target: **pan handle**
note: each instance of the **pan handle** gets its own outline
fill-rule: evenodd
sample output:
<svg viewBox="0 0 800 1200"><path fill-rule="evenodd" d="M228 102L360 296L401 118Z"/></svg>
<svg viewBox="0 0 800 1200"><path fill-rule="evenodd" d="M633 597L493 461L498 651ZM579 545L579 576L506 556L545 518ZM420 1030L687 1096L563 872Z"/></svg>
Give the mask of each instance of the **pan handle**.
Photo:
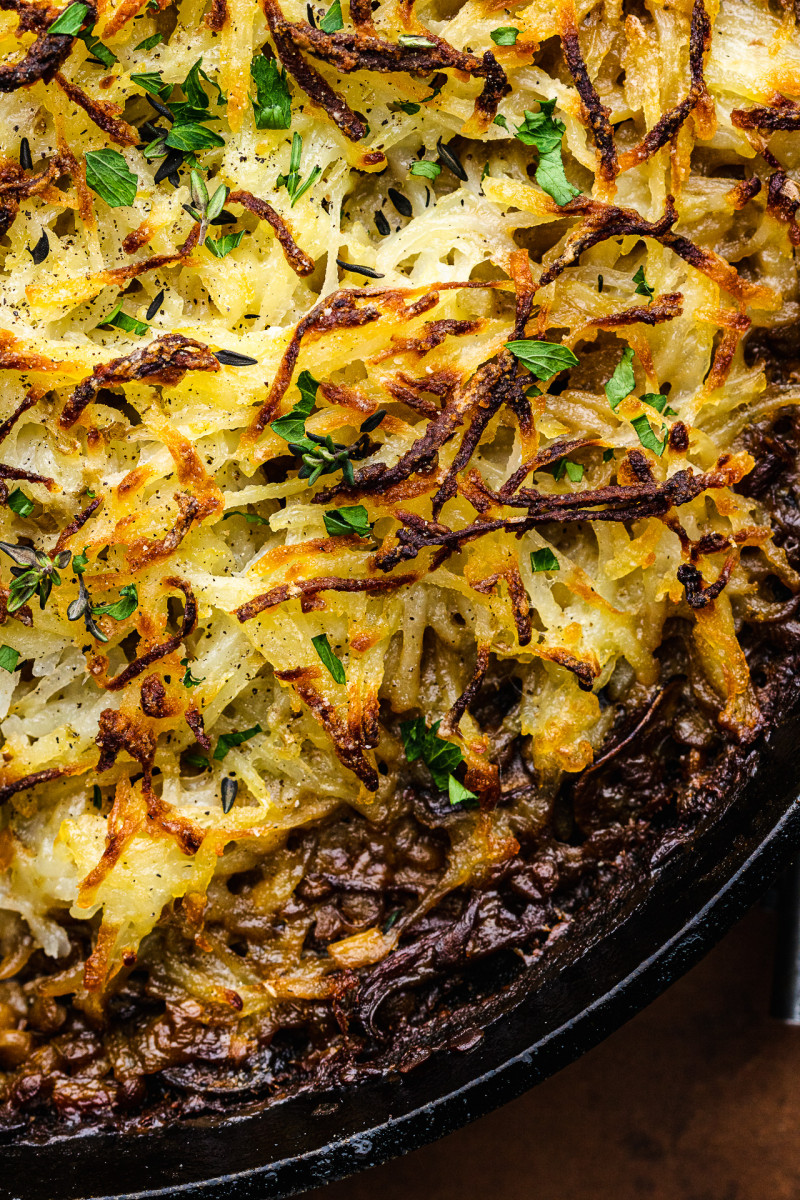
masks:
<svg viewBox="0 0 800 1200"><path fill-rule="evenodd" d="M788 1024L800 1024L800 858L797 858L786 873L777 881L778 899L778 929L773 971L773 980L770 1010L772 1016Z"/></svg>

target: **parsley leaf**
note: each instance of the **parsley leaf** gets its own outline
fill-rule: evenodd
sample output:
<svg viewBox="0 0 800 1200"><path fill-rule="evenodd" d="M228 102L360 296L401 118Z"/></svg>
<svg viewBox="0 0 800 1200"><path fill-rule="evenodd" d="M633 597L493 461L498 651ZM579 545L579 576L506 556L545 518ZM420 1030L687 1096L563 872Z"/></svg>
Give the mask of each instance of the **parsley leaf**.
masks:
<svg viewBox="0 0 800 1200"><path fill-rule="evenodd" d="M223 258L233 250L238 247L247 232L243 230L214 239L209 236L205 239L205 246L217 258Z"/></svg>
<svg viewBox="0 0 800 1200"><path fill-rule="evenodd" d="M578 365L578 360L572 351L562 345L536 339L523 339L515 341L507 342L506 346L517 359L523 363L535 377L543 381L564 370Z"/></svg>
<svg viewBox="0 0 800 1200"><path fill-rule="evenodd" d="M181 665L185 667L185 673L182 680L183 687L192 688L200 685L204 680L204 678L199 678L194 676L191 670L188 657L181 660Z"/></svg>
<svg viewBox="0 0 800 1200"><path fill-rule="evenodd" d="M325 33L330 34L334 33L342 29L344 25L341 8L340 0L334 0L330 7L324 16L319 22L319 29Z"/></svg>
<svg viewBox="0 0 800 1200"><path fill-rule="evenodd" d="M93 29L89 29L82 34L80 36L93 58L108 68L112 67L114 63L118 61L117 56L97 38L93 34Z"/></svg>
<svg viewBox="0 0 800 1200"><path fill-rule="evenodd" d="M148 72L140 74L131 74L131 81L145 91L154 96L159 97L165 86L160 72Z"/></svg>
<svg viewBox="0 0 800 1200"><path fill-rule="evenodd" d="M389 110L393 112L401 111L409 115L414 115L421 110L421 106L416 103L408 101L391 101L388 106Z"/></svg>
<svg viewBox="0 0 800 1200"><path fill-rule="evenodd" d="M243 510L228 510L223 516L223 521L233 516L243 516L249 524L260 525L269 525L269 519L256 514L247 512Z"/></svg>
<svg viewBox="0 0 800 1200"><path fill-rule="evenodd" d="M459 782L453 774L450 774L448 778L448 790L449 800L451 805L464 804L471 808L473 806L466 803L470 801L475 801L479 798L473 793L463 784Z"/></svg>
<svg viewBox="0 0 800 1200"><path fill-rule="evenodd" d="M519 32L519 28L508 26L497 28L490 33L491 40L498 46L511 46L515 45Z"/></svg>
<svg viewBox="0 0 800 1200"><path fill-rule="evenodd" d="M122 300L120 299L110 314L98 327L110 326L131 333L141 336L147 333L150 326L122 312Z"/></svg>
<svg viewBox="0 0 800 1200"><path fill-rule="evenodd" d="M440 789L449 788L449 778L464 760L461 749L455 744L437 736L441 721L436 721L428 730L424 718L420 717L410 721L401 723L400 730L407 761L411 763L421 758L428 767L436 785Z"/></svg>
<svg viewBox="0 0 800 1200"><path fill-rule="evenodd" d="M142 41L133 49L137 51L142 50L146 51L154 48L165 40L162 33L155 33Z"/></svg>
<svg viewBox="0 0 800 1200"><path fill-rule="evenodd" d="M27 517L34 509L34 504L26 494L21 489L17 488L8 496L8 506L13 512L22 517Z"/></svg>
<svg viewBox="0 0 800 1200"><path fill-rule="evenodd" d="M324 633L310 639L320 659L336 683L345 685L346 679L344 666L329 644L327 634Z"/></svg>
<svg viewBox="0 0 800 1200"><path fill-rule="evenodd" d="M285 69L281 70L275 59L267 58L262 54L253 58L251 65L251 74L257 88L257 99L252 101L256 126L259 129L288 129L291 123L291 98Z"/></svg>
<svg viewBox="0 0 800 1200"><path fill-rule="evenodd" d="M279 437L290 443L301 443L305 436L305 421L310 416L316 402L316 396L319 384L308 371L302 371L298 378L297 385L301 398L289 413L273 422L270 427Z"/></svg>
<svg viewBox="0 0 800 1200"><path fill-rule="evenodd" d="M48 34L59 34L67 36L76 36L88 12L88 5L81 3L72 3L53 21L48 30Z"/></svg>
<svg viewBox="0 0 800 1200"><path fill-rule="evenodd" d="M20 657L20 652L5 644L0 647L0 668L10 673L14 672Z"/></svg>
<svg viewBox="0 0 800 1200"><path fill-rule="evenodd" d="M250 729L243 731L235 731L231 733L220 735L212 758L217 761L221 761L224 759L231 748L236 747L249 740L262 731L261 725L257 724Z"/></svg>
<svg viewBox="0 0 800 1200"><path fill-rule="evenodd" d="M640 397L642 402L648 404L659 412L666 416L678 416L677 412L670 407L666 407L667 398L665 394L646 393Z"/></svg>
<svg viewBox="0 0 800 1200"><path fill-rule="evenodd" d="M666 429L662 427L664 435L662 441L657 437L652 428L646 415L642 415L633 419L631 423L636 432L642 446L653 451L658 457L662 456L667 442L668 436Z"/></svg>
<svg viewBox="0 0 800 1200"><path fill-rule="evenodd" d="M107 615L117 621L122 621L131 616L138 606L138 595L135 583L123 586L120 590L120 599L114 602L97 605L93 605L91 610L94 615Z"/></svg>
<svg viewBox="0 0 800 1200"><path fill-rule="evenodd" d="M440 174L442 169L440 165L431 161L425 159L414 162L410 168L409 174L413 176L420 176L434 181Z"/></svg>
<svg viewBox="0 0 800 1200"><path fill-rule="evenodd" d="M87 185L112 208L132 205L135 201L138 185L137 176L130 169L122 154L112 149L106 148L94 151L88 151L85 156Z"/></svg>
<svg viewBox="0 0 800 1200"><path fill-rule="evenodd" d="M563 457L553 468L553 475L556 480L561 480L566 473L570 480L574 483L580 482L583 479L584 469L582 465L571 461Z"/></svg>
<svg viewBox="0 0 800 1200"><path fill-rule="evenodd" d="M75 574L80 575L84 572L88 564L89 559L86 553L87 547L85 546L82 553L74 555L72 559L72 567Z"/></svg>
<svg viewBox="0 0 800 1200"><path fill-rule="evenodd" d="M612 375L605 385L604 389L611 409L616 412L621 402L634 390L635 380L632 364L634 353L632 347L626 347L621 358Z"/></svg>
<svg viewBox="0 0 800 1200"><path fill-rule="evenodd" d="M646 296L650 302L656 290L648 284L645 277L643 266L640 266L637 270L633 277L633 282L636 284L635 293L641 295Z"/></svg>
<svg viewBox="0 0 800 1200"><path fill-rule="evenodd" d="M526 110L524 123L516 129L515 135L517 139L539 151L539 161L534 175L541 188L561 207L582 193L566 179L562 156L562 140L566 127L563 121L552 117L556 99L540 102L540 111L536 113Z"/></svg>
<svg viewBox="0 0 800 1200"><path fill-rule="evenodd" d="M553 552L549 547L544 547L531 552L530 557L531 568L534 573L538 573L546 571L556 571L560 569L559 561Z"/></svg>
<svg viewBox="0 0 800 1200"><path fill-rule="evenodd" d="M217 133L194 121L182 123L177 123L172 126L165 139L165 146L186 152L191 152L218 147L225 145L225 140Z"/></svg>
<svg viewBox="0 0 800 1200"><path fill-rule="evenodd" d="M366 539L371 536L372 528L366 508L362 505L353 505L327 511L324 515L324 521L327 532L331 536L348 536L355 534Z"/></svg>

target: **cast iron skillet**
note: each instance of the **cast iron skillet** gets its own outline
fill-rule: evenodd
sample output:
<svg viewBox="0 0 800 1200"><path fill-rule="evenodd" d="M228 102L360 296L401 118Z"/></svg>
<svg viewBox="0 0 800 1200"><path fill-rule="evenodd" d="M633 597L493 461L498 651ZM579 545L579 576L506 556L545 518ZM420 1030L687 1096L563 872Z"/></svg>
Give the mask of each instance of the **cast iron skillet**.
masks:
<svg viewBox="0 0 800 1200"><path fill-rule="evenodd" d="M667 861L655 881L606 927L580 931L580 939L566 937L548 968L495 1000L496 1019L488 1024L482 1041L470 1050L437 1054L402 1078L376 1078L338 1094L301 1095L262 1111L224 1120L203 1119L135 1135L72 1135L56 1141L10 1145L0 1153L0 1195L5 1200L84 1200L91 1198L190 1197L200 1200L275 1200L380 1162L442 1136L510 1100L576 1058L641 1009L700 958L763 891L800 845L800 716L771 734L762 762L734 803Z"/></svg>

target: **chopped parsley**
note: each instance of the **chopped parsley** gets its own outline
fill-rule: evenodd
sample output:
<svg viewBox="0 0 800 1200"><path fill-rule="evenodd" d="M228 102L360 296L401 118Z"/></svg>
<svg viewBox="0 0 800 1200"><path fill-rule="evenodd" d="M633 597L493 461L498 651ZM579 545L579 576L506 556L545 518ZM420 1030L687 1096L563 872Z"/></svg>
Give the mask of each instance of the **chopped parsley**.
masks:
<svg viewBox="0 0 800 1200"><path fill-rule="evenodd" d="M257 55L251 62L251 74L257 90L256 100L252 100L255 122L257 129L289 129L291 122L291 98L285 70L280 69L275 59L267 58L263 55Z"/></svg>
<svg viewBox="0 0 800 1200"><path fill-rule="evenodd" d="M249 524L269 526L269 519L256 514L247 512L243 510L230 510L224 513L222 520L235 516L243 516Z"/></svg>
<svg viewBox="0 0 800 1200"><path fill-rule="evenodd" d="M442 167L437 163L423 159L412 164L409 171L409 175L423 177L434 181L441 173Z"/></svg>
<svg viewBox="0 0 800 1200"><path fill-rule="evenodd" d="M94 151L87 151L85 155L86 183L92 190L112 208L132 205L135 200L138 187L138 176L131 171L123 155L117 151L107 148Z"/></svg>
<svg viewBox="0 0 800 1200"><path fill-rule="evenodd" d="M539 102L540 107L537 114L525 109L525 120L514 132L514 136L524 144L536 148L539 156L535 177L540 186L560 207L582 193L566 179L562 155L562 140L566 127L563 121L552 116L556 103L554 99ZM493 122L510 131L506 118L499 113Z"/></svg>
<svg viewBox="0 0 800 1200"><path fill-rule="evenodd" d="M120 599L114 602L97 605L93 605L91 610L94 615L106 615L117 621L123 621L130 617L136 610L138 606L138 592L135 584L127 584L120 589Z"/></svg>
<svg viewBox="0 0 800 1200"><path fill-rule="evenodd" d="M668 431L662 426L663 439L659 439L653 430L646 415L641 415L632 420L631 423L643 447L652 450L658 457L662 456L668 440Z"/></svg>
<svg viewBox="0 0 800 1200"><path fill-rule="evenodd" d="M312 638L312 644L318 656L336 683L341 684L346 684L346 676L344 667L341 661L330 646L327 634L323 633Z"/></svg>
<svg viewBox="0 0 800 1200"><path fill-rule="evenodd" d="M98 328L109 326L140 336L146 335L150 326L122 312L122 298L117 303L108 317L103 320Z"/></svg>
<svg viewBox="0 0 800 1200"><path fill-rule="evenodd" d="M199 686L204 681L204 677L202 678L194 676L191 670L188 657L184 657L179 664L185 667L185 673L182 680L182 685L188 689Z"/></svg>
<svg viewBox="0 0 800 1200"><path fill-rule="evenodd" d="M77 35L88 12L88 5L81 3L73 3L63 10L48 28L48 34L59 34L67 36L73 36Z"/></svg>
<svg viewBox="0 0 800 1200"><path fill-rule="evenodd" d="M647 297L648 301L651 301L655 291L655 289L648 284L645 277L643 266L640 266L637 270L633 277L633 282L636 284L635 293Z"/></svg>
<svg viewBox="0 0 800 1200"><path fill-rule="evenodd" d="M478 798L456 780L453 773L459 768L464 761L463 753L457 745L437 736L441 721L435 721L429 730L423 717L419 717L413 720L401 723L400 727L406 758L409 763L422 759L430 771L436 786L441 790L448 789L451 804L462 803L466 800L473 800Z"/></svg>
<svg viewBox="0 0 800 1200"><path fill-rule="evenodd" d="M255 736L262 731L261 725L257 724L251 728L243 731L236 731L229 733L220 735L213 755L213 759L221 762L232 748L237 747Z"/></svg>
<svg viewBox="0 0 800 1200"><path fill-rule="evenodd" d="M561 458L553 467L553 473L554 477L557 481L563 478L566 473L571 482L578 483L583 479L584 469L582 465L571 461L565 458Z"/></svg>
<svg viewBox="0 0 800 1200"><path fill-rule="evenodd" d="M163 42L165 37L160 33L156 33L141 41L134 49L135 51L142 50L146 51L154 48Z"/></svg>
<svg viewBox="0 0 800 1200"><path fill-rule="evenodd" d="M330 34L340 31L344 26L340 0L334 0L330 7L324 16L319 22L319 29L325 33Z"/></svg>
<svg viewBox="0 0 800 1200"><path fill-rule="evenodd" d="M578 365L578 360L572 351L563 345L536 339L523 339L509 342L505 345L517 359L537 378L543 381L550 379L555 374Z"/></svg>
<svg viewBox="0 0 800 1200"><path fill-rule="evenodd" d="M677 412L670 407L666 407L667 399L666 395L658 393L646 393L640 397L641 401L651 406L658 412L666 416L678 416Z"/></svg>
<svg viewBox="0 0 800 1200"><path fill-rule="evenodd" d="M225 235L216 239L207 236L204 243L207 249L216 257L221 259L225 257L233 250L237 248L243 239L247 231L242 230L237 232Z"/></svg>
<svg viewBox="0 0 800 1200"><path fill-rule="evenodd" d="M634 353L632 347L626 347L621 358L609 380L605 384L604 389L611 409L616 412L621 402L635 389L635 379L632 364Z"/></svg>
<svg viewBox="0 0 800 1200"><path fill-rule="evenodd" d="M21 489L17 488L8 496L8 507L16 514L22 517L28 517L33 511L35 506L34 503Z"/></svg>
<svg viewBox="0 0 800 1200"><path fill-rule="evenodd" d="M497 28L490 33L491 40L498 46L514 46L520 31L517 27L506 26Z"/></svg>
<svg viewBox="0 0 800 1200"><path fill-rule="evenodd" d="M561 568L559 562L553 551L548 547L544 547L531 552L530 555L530 562L531 568L534 573L538 573L546 571L557 571Z"/></svg>
<svg viewBox="0 0 800 1200"><path fill-rule="evenodd" d="M331 536L350 536L355 534L363 538L369 538L372 532L372 528L366 508L362 505L353 505L327 511L324 515L324 521L327 532Z"/></svg>
<svg viewBox="0 0 800 1200"><path fill-rule="evenodd" d="M4 670L9 673L13 673L16 667L20 657L20 652L5 644L0 647L0 669Z"/></svg>
<svg viewBox="0 0 800 1200"><path fill-rule="evenodd" d="M289 413L273 422L270 427L279 437L290 443L301 443L306 436L305 421L311 414L316 402L316 395L320 383L305 369L298 377L297 385L301 398L294 406Z"/></svg>

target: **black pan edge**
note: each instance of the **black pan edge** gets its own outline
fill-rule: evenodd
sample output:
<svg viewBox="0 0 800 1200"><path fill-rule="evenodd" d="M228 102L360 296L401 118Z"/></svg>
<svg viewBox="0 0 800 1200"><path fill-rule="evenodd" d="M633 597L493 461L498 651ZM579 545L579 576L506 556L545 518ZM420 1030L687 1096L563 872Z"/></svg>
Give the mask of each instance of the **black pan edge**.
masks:
<svg viewBox="0 0 800 1200"><path fill-rule="evenodd" d="M7 1146L0 1154L0 1196L5 1200L153 1200L167 1196L198 1200L279 1200L413 1150L482 1116L568 1064L638 1012L694 964L759 897L800 846L800 717L773 732L761 765L734 804L670 862L634 908L611 931L589 942L578 957L487 1029L481 1044L466 1053L440 1053L404 1077L375 1079L337 1095L301 1095L256 1114L220 1122L204 1120L134 1135L79 1135L39 1145Z"/></svg>

